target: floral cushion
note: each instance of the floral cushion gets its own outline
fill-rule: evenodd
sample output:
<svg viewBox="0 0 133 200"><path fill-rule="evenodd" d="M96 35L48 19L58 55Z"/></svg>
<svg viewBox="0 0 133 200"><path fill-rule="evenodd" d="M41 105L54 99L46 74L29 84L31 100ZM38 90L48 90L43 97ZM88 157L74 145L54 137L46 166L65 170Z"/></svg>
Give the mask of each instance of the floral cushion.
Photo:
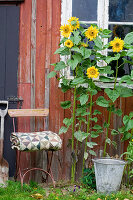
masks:
<svg viewBox="0 0 133 200"><path fill-rule="evenodd" d="M62 145L62 141L60 137L55 133L51 131L42 131L42 132L24 133L20 132L14 133L12 133L10 139L12 144L12 149L16 149L15 148L21 151L29 151L46 150L53 150L55 151L61 149Z"/></svg>

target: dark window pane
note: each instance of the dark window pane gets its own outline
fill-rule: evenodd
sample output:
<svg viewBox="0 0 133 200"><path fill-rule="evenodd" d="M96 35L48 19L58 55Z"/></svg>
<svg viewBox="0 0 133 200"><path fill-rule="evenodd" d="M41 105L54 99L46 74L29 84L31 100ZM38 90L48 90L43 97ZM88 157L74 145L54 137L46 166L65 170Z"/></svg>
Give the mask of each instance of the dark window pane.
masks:
<svg viewBox="0 0 133 200"><path fill-rule="evenodd" d="M78 17L80 21L97 21L97 0L72 0L72 16Z"/></svg>
<svg viewBox="0 0 133 200"><path fill-rule="evenodd" d="M115 24L117 25L109 25L109 29L112 30L112 36L113 37L109 38L109 41L115 38L116 37L120 37L118 38L124 39L124 37L125 37L127 33L132 32L133 32L133 25L121 25Z"/></svg>
<svg viewBox="0 0 133 200"><path fill-rule="evenodd" d="M133 22L133 0L110 0L109 3L109 21L114 21L118 22L116 21L123 22Z"/></svg>
<svg viewBox="0 0 133 200"><path fill-rule="evenodd" d="M123 62L123 60L121 57L118 62L118 66L120 66L120 64L121 66L118 71L118 76L119 78L125 75L127 75L131 74L131 70L133 69L133 65L129 64L130 63L126 63L123 65L121 65ZM110 64L112 70L114 70L114 74L108 75L109 76L115 76L116 68L117 61L112 61ZM125 59L131 62L133 62L133 60L132 59L128 57L124 57ZM109 52L108 55L110 56L114 56L115 53L111 52Z"/></svg>

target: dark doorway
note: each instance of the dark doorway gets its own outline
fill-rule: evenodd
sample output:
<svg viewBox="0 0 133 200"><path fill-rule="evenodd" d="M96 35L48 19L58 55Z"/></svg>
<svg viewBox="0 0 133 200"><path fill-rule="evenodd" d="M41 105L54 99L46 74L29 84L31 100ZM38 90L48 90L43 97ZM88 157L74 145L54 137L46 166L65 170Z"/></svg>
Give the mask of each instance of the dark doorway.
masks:
<svg viewBox="0 0 133 200"><path fill-rule="evenodd" d="M0 100L6 100L11 97L17 97L17 75L18 65L19 45L19 13L20 11L19 6L13 5L7 5L0 4ZM10 135L13 130L12 121L7 114L5 118L4 139L4 158L8 161L9 165L9 176L13 176L15 172L15 162L16 158L15 153L11 148L10 141ZM9 101L9 108L16 108L17 106L17 102L15 103Z"/></svg>

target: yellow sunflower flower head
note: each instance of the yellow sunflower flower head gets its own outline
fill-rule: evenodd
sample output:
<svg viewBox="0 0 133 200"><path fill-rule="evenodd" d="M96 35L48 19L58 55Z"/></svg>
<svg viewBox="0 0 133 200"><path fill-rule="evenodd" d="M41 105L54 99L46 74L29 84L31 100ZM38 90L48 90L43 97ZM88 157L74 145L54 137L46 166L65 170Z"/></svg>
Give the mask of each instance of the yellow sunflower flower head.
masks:
<svg viewBox="0 0 133 200"><path fill-rule="evenodd" d="M88 77L89 78L97 78L99 75L98 69L95 68L95 66L91 66L93 67L89 67L87 70L87 73L86 73Z"/></svg>
<svg viewBox="0 0 133 200"><path fill-rule="evenodd" d="M93 27L92 24L87 30L85 33L85 37L89 39L91 41L97 37L99 30L98 31L97 27Z"/></svg>
<svg viewBox="0 0 133 200"><path fill-rule="evenodd" d="M69 39L65 41L64 45L68 47L68 48L72 48L74 44L73 43L70 39Z"/></svg>
<svg viewBox="0 0 133 200"><path fill-rule="evenodd" d="M112 46L113 53L114 52L120 52L120 50L122 50L124 46L124 42L125 41L121 40L121 38L113 38L115 39L110 42L110 46Z"/></svg>
<svg viewBox="0 0 133 200"><path fill-rule="evenodd" d="M71 26L72 30L77 30L80 26L80 24L78 20L79 20L79 18L73 17L71 17L68 21L69 25Z"/></svg>
<svg viewBox="0 0 133 200"><path fill-rule="evenodd" d="M60 27L61 35L67 38L70 37L72 30L71 26L67 24L65 25L63 25Z"/></svg>
<svg viewBox="0 0 133 200"><path fill-rule="evenodd" d="M88 47L88 44L87 44L83 42L82 41L80 45L83 47Z"/></svg>

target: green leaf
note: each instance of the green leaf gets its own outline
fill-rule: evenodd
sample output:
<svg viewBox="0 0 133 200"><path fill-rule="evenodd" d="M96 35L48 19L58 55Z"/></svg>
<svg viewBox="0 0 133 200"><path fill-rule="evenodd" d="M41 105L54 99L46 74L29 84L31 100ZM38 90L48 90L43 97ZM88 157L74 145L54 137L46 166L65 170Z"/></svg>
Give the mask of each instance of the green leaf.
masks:
<svg viewBox="0 0 133 200"><path fill-rule="evenodd" d="M117 149L117 143L114 141L112 141L112 145L116 148L114 149Z"/></svg>
<svg viewBox="0 0 133 200"><path fill-rule="evenodd" d="M131 77L128 75L126 75L122 77L119 82L119 86L122 82L127 82L131 81Z"/></svg>
<svg viewBox="0 0 133 200"><path fill-rule="evenodd" d="M88 94L84 94L80 96L79 99L81 106L87 103L89 97Z"/></svg>
<svg viewBox="0 0 133 200"><path fill-rule="evenodd" d="M119 116L123 115L122 114L122 110L120 109L118 109L112 112L116 114Z"/></svg>
<svg viewBox="0 0 133 200"><path fill-rule="evenodd" d="M120 133L124 133L125 131L125 126L124 126L120 128L118 128L118 130Z"/></svg>
<svg viewBox="0 0 133 200"><path fill-rule="evenodd" d="M78 64L78 60L70 59L66 61L68 62L67 63L71 68L72 70L76 70L75 69Z"/></svg>
<svg viewBox="0 0 133 200"><path fill-rule="evenodd" d="M88 157L88 153L86 152L84 152L84 158L86 161Z"/></svg>
<svg viewBox="0 0 133 200"><path fill-rule="evenodd" d="M99 67L98 69L100 74L113 74L114 72L115 71L111 70L111 66L105 66L103 67Z"/></svg>
<svg viewBox="0 0 133 200"><path fill-rule="evenodd" d="M94 156L96 156L96 154L93 150L89 150L89 153Z"/></svg>
<svg viewBox="0 0 133 200"><path fill-rule="evenodd" d="M63 122L68 128L72 123L72 118L65 118L63 121Z"/></svg>
<svg viewBox="0 0 133 200"><path fill-rule="evenodd" d="M131 77L133 80L133 69L131 72Z"/></svg>
<svg viewBox="0 0 133 200"><path fill-rule="evenodd" d="M133 62L128 60L124 58L122 58L124 62L124 63L128 63L132 65L133 65Z"/></svg>
<svg viewBox="0 0 133 200"><path fill-rule="evenodd" d="M113 79L105 76L101 76L99 77L100 81L105 82L111 82L115 80Z"/></svg>
<svg viewBox="0 0 133 200"><path fill-rule="evenodd" d="M133 129L133 119L129 119L128 124L127 122L125 130L128 131L132 129Z"/></svg>
<svg viewBox="0 0 133 200"><path fill-rule="evenodd" d="M67 64L73 69L71 70L74 70L78 64L82 61L81 55L80 54L76 54L72 56L72 59L67 60Z"/></svg>
<svg viewBox="0 0 133 200"><path fill-rule="evenodd" d="M96 124L91 128L96 129L102 129L102 127L100 125Z"/></svg>
<svg viewBox="0 0 133 200"><path fill-rule="evenodd" d="M76 113L79 115L82 113L86 112L86 108L82 107L80 107L76 109Z"/></svg>
<svg viewBox="0 0 133 200"><path fill-rule="evenodd" d="M97 49L102 50L102 46L103 46L102 40L98 37L95 38L97 39L94 39L95 45L99 48Z"/></svg>
<svg viewBox="0 0 133 200"><path fill-rule="evenodd" d="M84 78L80 77L76 78L72 80L72 85L76 85L81 84L85 82Z"/></svg>
<svg viewBox="0 0 133 200"><path fill-rule="evenodd" d="M118 135L120 133L114 129L111 131L111 135Z"/></svg>
<svg viewBox="0 0 133 200"><path fill-rule="evenodd" d="M64 38L60 41L59 45L63 44L67 39L68 38Z"/></svg>
<svg viewBox="0 0 133 200"><path fill-rule="evenodd" d="M95 89L89 88L87 89L89 93L91 93L92 96L97 94L97 90ZM93 86L92 85L92 87L93 87Z"/></svg>
<svg viewBox="0 0 133 200"><path fill-rule="evenodd" d="M128 140L132 137L131 133L128 132L124 132L122 139L122 141Z"/></svg>
<svg viewBox="0 0 133 200"><path fill-rule="evenodd" d="M133 112L130 112L129 114L129 118L132 119L133 117Z"/></svg>
<svg viewBox="0 0 133 200"><path fill-rule="evenodd" d="M80 50L81 55L82 53L83 59L89 58L91 54L91 50L84 47L81 47Z"/></svg>
<svg viewBox="0 0 133 200"><path fill-rule="evenodd" d="M56 76L56 72L53 71L51 72L47 75L47 78L51 78L55 76Z"/></svg>
<svg viewBox="0 0 133 200"><path fill-rule="evenodd" d="M97 145L99 145L97 143L93 142L87 142L87 146L90 148L92 148Z"/></svg>
<svg viewBox="0 0 133 200"><path fill-rule="evenodd" d="M127 52L127 56L132 57L133 57L133 49L129 49Z"/></svg>
<svg viewBox="0 0 133 200"><path fill-rule="evenodd" d="M62 108L65 109L72 107L71 106L71 101L65 101L60 103Z"/></svg>
<svg viewBox="0 0 133 200"><path fill-rule="evenodd" d="M74 137L79 141L81 142L90 135L88 134L90 133L81 132L80 129L78 132L77 130L74 134Z"/></svg>
<svg viewBox="0 0 133 200"><path fill-rule="evenodd" d="M120 58L120 54L116 54L113 58L113 56L108 56L106 57L106 61L108 64L113 61L116 60L118 60Z"/></svg>
<svg viewBox="0 0 133 200"><path fill-rule="evenodd" d="M90 120L95 122L96 123L98 119L96 118L98 117L93 117L95 118L90 118Z"/></svg>
<svg viewBox="0 0 133 200"><path fill-rule="evenodd" d="M78 53L77 53L71 57L73 57L75 59L73 60L77 60L79 64L82 60L82 56Z"/></svg>
<svg viewBox="0 0 133 200"><path fill-rule="evenodd" d="M75 46L70 49L73 51L75 51L80 53L80 49L76 46Z"/></svg>
<svg viewBox="0 0 133 200"><path fill-rule="evenodd" d="M79 32L73 32L74 36L73 36L70 38L74 44L74 45L78 45L79 44L81 40L81 36L79 36Z"/></svg>
<svg viewBox="0 0 133 200"><path fill-rule="evenodd" d="M67 91L70 89L70 86L64 85L62 82L61 84L61 91L65 93Z"/></svg>
<svg viewBox="0 0 133 200"><path fill-rule="evenodd" d="M103 34L107 35L111 33L112 33L112 31L108 29L104 29L103 32Z"/></svg>
<svg viewBox="0 0 133 200"><path fill-rule="evenodd" d="M104 141L110 145L111 144L111 140L108 138Z"/></svg>
<svg viewBox="0 0 133 200"><path fill-rule="evenodd" d="M60 47L62 48L57 49L54 54L66 55L70 55L70 51L68 47Z"/></svg>
<svg viewBox="0 0 133 200"><path fill-rule="evenodd" d="M98 97L97 101L96 99L96 104L102 107L108 107L109 105L109 101L107 101L103 96L99 96L101 97Z"/></svg>
<svg viewBox="0 0 133 200"><path fill-rule="evenodd" d="M100 111L96 110L94 110L93 115L102 114Z"/></svg>
<svg viewBox="0 0 133 200"><path fill-rule="evenodd" d="M128 115L126 115L123 117L123 122L125 126L129 121L130 119Z"/></svg>
<svg viewBox="0 0 133 200"><path fill-rule="evenodd" d="M108 128L109 126L110 125L106 122L104 122L103 126L104 128Z"/></svg>
<svg viewBox="0 0 133 200"><path fill-rule="evenodd" d="M120 97L128 97L133 96L133 92L132 89L128 88L122 87L121 86Z"/></svg>
<svg viewBox="0 0 133 200"><path fill-rule="evenodd" d="M81 116L85 116L90 114L90 112L83 112L82 111Z"/></svg>
<svg viewBox="0 0 133 200"><path fill-rule="evenodd" d="M128 44L132 44L133 42L133 32L131 32L127 34L124 39L124 42Z"/></svg>
<svg viewBox="0 0 133 200"><path fill-rule="evenodd" d="M62 81L65 86L67 86L69 84L69 80L64 78L63 77Z"/></svg>
<svg viewBox="0 0 133 200"><path fill-rule="evenodd" d="M99 135L97 132L91 131L91 138L97 138Z"/></svg>
<svg viewBox="0 0 133 200"><path fill-rule="evenodd" d="M104 92L105 90L105 92L112 101L113 102L117 101L116 100L120 95L120 91L117 89L113 90L109 88L105 88Z"/></svg>
<svg viewBox="0 0 133 200"><path fill-rule="evenodd" d="M62 126L59 131L59 134L66 133L68 129L67 127Z"/></svg>
<svg viewBox="0 0 133 200"><path fill-rule="evenodd" d="M61 61L57 63L54 69L54 70L58 71L63 69L67 67L63 61Z"/></svg>

